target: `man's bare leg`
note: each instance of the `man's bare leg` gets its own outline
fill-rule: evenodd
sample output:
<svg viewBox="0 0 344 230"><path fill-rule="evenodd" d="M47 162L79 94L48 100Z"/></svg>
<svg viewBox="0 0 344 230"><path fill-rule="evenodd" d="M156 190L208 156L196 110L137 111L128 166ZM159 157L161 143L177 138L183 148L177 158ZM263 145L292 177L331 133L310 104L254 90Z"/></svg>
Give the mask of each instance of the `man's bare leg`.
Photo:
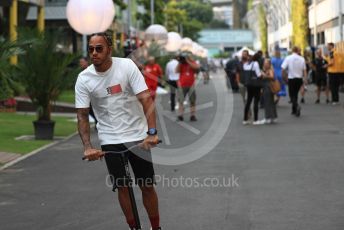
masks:
<svg viewBox="0 0 344 230"><path fill-rule="evenodd" d="M143 203L146 210L151 223L152 229L154 230L159 228L160 226L160 220L158 202L158 197L155 190L154 186L140 186L140 188L142 192Z"/></svg>
<svg viewBox="0 0 344 230"><path fill-rule="evenodd" d="M118 199L122 210L126 218L127 222L130 227L134 227L136 223L135 222L135 221L132 208L129 194L128 187L119 187L118 190Z"/></svg>

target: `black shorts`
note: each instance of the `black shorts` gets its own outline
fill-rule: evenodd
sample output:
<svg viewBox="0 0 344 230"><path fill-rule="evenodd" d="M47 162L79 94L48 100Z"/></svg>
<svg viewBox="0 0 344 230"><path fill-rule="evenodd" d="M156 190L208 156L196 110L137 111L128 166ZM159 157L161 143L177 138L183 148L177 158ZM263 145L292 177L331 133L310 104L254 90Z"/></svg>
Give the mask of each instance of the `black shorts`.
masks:
<svg viewBox="0 0 344 230"><path fill-rule="evenodd" d="M316 76L316 85L319 87L324 87L328 85L327 82L327 74L325 73L317 73Z"/></svg>
<svg viewBox="0 0 344 230"><path fill-rule="evenodd" d="M141 186L152 186L155 182L155 175L152 161L151 152L137 147L128 151L127 151L130 147L139 143L140 142L131 142L131 143L108 145L101 145L102 151L109 152L111 151L116 152L123 152L121 153L107 153L104 158L108 169L109 174L109 178L113 186L114 193L117 187L129 186L129 181L126 175L125 163L123 161L129 162L131 166L134 173L135 179L135 183Z"/></svg>

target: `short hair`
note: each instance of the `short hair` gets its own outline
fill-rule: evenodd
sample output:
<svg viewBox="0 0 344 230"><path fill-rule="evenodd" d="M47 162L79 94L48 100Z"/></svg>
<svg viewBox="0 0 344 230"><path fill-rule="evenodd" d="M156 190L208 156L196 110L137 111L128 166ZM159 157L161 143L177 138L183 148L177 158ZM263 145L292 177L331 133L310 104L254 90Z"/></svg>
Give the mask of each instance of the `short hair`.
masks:
<svg viewBox="0 0 344 230"><path fill-rule="evenodd" d="M330 45L328 46L335 47L335 44L331 42L327 44Z"/></svg>
<svg viewBox="0 0 344 230"><path fill-rule="evenodd" d="M292 49L292 51L297 53L297 52L301 51L300 50L298 46L294 46Z"/></svg>
<svg viewBox="0 0 344 230"><path fill-rule="evenodd" d="M252 61L258 61L260 58L260 54L258 52L254 54L252 58Z"/></svg>
<svg viewBox="0 0 344 230"><path fill-rule="evenodd" d="M112 47L113 43L111 34L110 34L106 32L102 32L98 33L94 33L90 35L89 40L94 36L100 36L104 38L106 42L109 47Z"/></svg>

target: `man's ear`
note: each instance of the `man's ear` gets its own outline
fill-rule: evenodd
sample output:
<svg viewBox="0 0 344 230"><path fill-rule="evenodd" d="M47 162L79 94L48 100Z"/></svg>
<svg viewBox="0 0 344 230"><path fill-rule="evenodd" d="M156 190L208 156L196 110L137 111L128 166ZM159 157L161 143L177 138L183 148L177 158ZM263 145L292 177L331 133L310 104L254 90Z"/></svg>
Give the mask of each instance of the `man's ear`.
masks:
<svg viewBox="0 0 344 230"><path fill-rule="evenodd" d="M108 54L111 58L112 54L112 46L108 46Z"/></svg>

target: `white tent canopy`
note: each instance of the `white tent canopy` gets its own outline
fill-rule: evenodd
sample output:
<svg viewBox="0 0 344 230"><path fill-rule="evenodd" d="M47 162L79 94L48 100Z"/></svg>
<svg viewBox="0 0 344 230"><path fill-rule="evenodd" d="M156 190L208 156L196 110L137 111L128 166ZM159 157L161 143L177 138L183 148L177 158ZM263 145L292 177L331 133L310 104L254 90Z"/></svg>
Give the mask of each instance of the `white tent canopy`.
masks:
<svg viewBox="0 0 344 230"><path fill-rule="evenodd" d="M237 52L233 54L233 57L237 56L240 57L242 56L242 52L245 50L249 50L248 51L250 55L254 55L255 53L255 52L247 47L244 47L238 51Z"/></svg>

